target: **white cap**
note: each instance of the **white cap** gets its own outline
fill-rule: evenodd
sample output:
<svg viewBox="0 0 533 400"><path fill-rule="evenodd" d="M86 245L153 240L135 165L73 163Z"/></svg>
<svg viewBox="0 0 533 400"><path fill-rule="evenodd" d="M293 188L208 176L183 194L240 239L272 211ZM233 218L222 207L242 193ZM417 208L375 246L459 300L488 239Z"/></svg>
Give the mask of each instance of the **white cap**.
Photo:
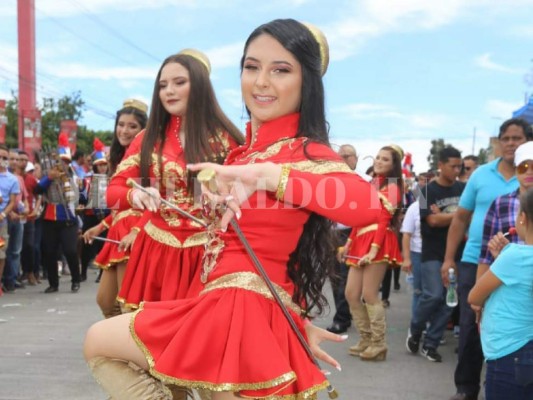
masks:
<svg viewBox="0 0 533 400"><path fill-rule="evenodd" d="M34 164L30 161L29 161L26 166L25 168L25 172L29 172L35 170L35 168Z"/></svg>
<svg viewBox="0 0 533 400"><path fill-rule="evenodd" d="M529 141L525 143L524 143L517 148L515 152L514 162L515 166L517 166L523 162L527 160L533 160L533 141Z"/></svg>

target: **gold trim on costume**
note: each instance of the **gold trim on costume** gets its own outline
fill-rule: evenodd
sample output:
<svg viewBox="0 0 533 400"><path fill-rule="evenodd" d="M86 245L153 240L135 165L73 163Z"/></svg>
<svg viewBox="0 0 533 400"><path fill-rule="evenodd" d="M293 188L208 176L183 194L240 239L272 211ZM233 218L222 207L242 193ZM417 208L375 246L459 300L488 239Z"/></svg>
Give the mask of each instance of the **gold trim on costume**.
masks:
<svg viewBox="0 0 533 400"><path fill-rule="evenodd" d="M385 195L380 192L378 192L378 197L387 211L393 216L396 211L396 207L392 205L392 204Z"/></svg>
<svg viewBox="0 0 533 400"><path fill-rule="evenodd" d="M257 274L250 272L238 272L223 276L213 281L206 284L204 288L200 293L201 295L217 289L238 288L252 291L270 300L274 300L274 298L263 279ZM292 297L282 288L275 284L273 284L283 303L299 315L301 315L302 311L300 307L292 301Z"/></svg>
<svg viewBox="0 0 533 400"><path fill-rule="evenodd" d="M369 225L357 230L356 236L360 236L368 232L374 231L377 230L378 224L376 223L374 224Z"/></svg>
<svg viewBox="0 0 533 400"><path fill-rule="evenodd" d="M139 338L135 330L135 319L138 314L143 311L144 305L143 301L137 310L132 313L129 326L130 334L143 353L149 366L149 373L166 384L172 384L184 387L205 389L210 391L217 392L227 391L236 392L243 390L252 390L273 388L283 385L277 391L281 391L297 379L295 372L293 371L288 372L276 378L266 381L250 383L215 383L204 381L195 381L179 379L162 373L155 369L155 361L149 350ZM328 387L329 383L326 379L324 382L309 388L302 392L292 395L280 395L272 394L269 398L278 400L293 400L316 399L316 393Z"/></svg>
<svg viewBox="0 0 533 400"><path fill-rule="evenodd" d="M116 214L117 215L113 218L112 225L113 226L120 221L120 220L130 216L138 217L142 216L142 212L138 210L131 209L127 209Z"/></svg>
<svg viewBox="0 0 533 400"><path fill-rule="evenodd" d="M282 168L280 176L276 193L276 198L281 201L283 198L287 187L289 176L291 169L290 165L288 164L283 164L281 168Z"/></svg>
<svg viewBox="0 0 533 400"><path fill-rule="evenodd" d="M114 175L116 175L132 167L139 167L140 165L140 154L136 154L130 156L125 159L122 160L117 167L117 168Z"/></svg>
<svg viewBox="0 0 533 400"><path fill-rule="evenodd" d="M316 174L341 173L353 173L346 163L342 162L320 160L320 161L307 160L305 161L297 162L289 164L291 168L303 172L310 172Z"/></svg>
<svg viewBox="0 0 533 400"><path fill-rule="evenodd" d="M186 248L198 246L207 243L207 236L206 232L200 232L192 235L188 237L183 243L173 235L169 232L157 227L150 222L152 221L148 221L144 228L144 230L149 237L158 242L175 248Z"/></svg>
<svg viewBox="0 0 533 400"><path fill-rule="evenodd" d="M249 164L254 164L258 160L264 160L272 157L279 153L283 146L290 145L295 142L301 140L298 138L281 138L276 142L272 144L267 147L262 151L256 151L246 155L242 156L239 160L245 160L250 159Z"/></svg>

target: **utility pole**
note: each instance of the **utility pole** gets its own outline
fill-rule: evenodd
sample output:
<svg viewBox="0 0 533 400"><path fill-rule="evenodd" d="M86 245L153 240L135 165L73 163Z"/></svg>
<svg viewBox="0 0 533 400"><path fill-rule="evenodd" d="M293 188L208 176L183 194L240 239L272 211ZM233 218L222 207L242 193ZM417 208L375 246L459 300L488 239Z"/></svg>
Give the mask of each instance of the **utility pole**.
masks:
<svg viewBox="0 0 533 400"><path fill-rule="evenodd" d="M19 93L18 116L18 147L27 151L33 149L38 150L41 145L41 116L36 104L36 72L35 49L35 0L18 0L18 51L19 73Z"/></svg>
<svg viewBox="0 0 533 400"><path fill-rule="evenodd" d="M476 134L476 127L474 127L473 130L473 136L472 149L472 153L470 154L475 155L475 150Z"/></svg>

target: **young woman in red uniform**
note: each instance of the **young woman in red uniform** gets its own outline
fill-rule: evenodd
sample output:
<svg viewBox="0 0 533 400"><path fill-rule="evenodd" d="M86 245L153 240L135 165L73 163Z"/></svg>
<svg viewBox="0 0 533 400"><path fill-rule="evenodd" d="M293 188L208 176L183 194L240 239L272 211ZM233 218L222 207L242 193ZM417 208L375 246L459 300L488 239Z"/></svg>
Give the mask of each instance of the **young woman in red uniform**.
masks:
<svg viewBox="0 0 533 400"><path fill-rule="evenodd" d="M103 270L97 295L97 302L104 316L108 318L121 313L120 307L117 302L116 298L122 282L127 261L129 257L129 251L124 251L123 247L107 241L93 263ZM146 127L148 105L136 99L126 99L122 108L117 113L115 124L115 135L110 147L109 165L110 167L109 176L114 174L126 151L136 136ZM139 210L125 209L118 211L113 204L108 202L108 206L113 212L99 224L84 233L84 239L87 243L92 241L94 237L109 229L107 238L125 242L133 240L136 233L134 227L138 224L142 214Z"/></svg>
<svg viewBox="0 0 533 400"><path fill-rule="evenodd" d="M353 173L338 155L330 148L324 111L324 94L321 76L327 68L327 42L302 24L293 20L276 20L258 27L247 40L242 60L241 85L243 97L251 120L247 127L246 144L232 151L224 166L211 163L196 164L189 168L195 171L211 167L215 172L218 194L207 192L208 197L226 207L212 242L208 243L202 271L206 284L198 296L181 300L146 303L130 318L125 315L95 324L88 333L85 344L85 355L96 378L115 399L170 398L161 382L210 390L213 400L248 398L312 398L328 384L323 374L311 361L257 272L238 237L227 221L235 217L303 335L313 332L313 324L306 324L302 315L314 308L321 312L325 299L321 292L334 256L330 217L350 226L366 225L377 221L381 209L370 206L379 202L375 189ZM138 369L120 360L128 360L142 367ZM314 336L308 338L314 350L317 342Z"/></svg>
<svg viewBox="0 0 533 400"><path fill-rule="evenodd" d="M372 183L379 191L379 195L381 202L384 206L378 223L371 224L358 229L353 229L345 247L346 264L350 267L345 292L354 322L360 334L360 341L349 349L350 355L359 356L364 360L384 361L386 357L387 349L385 337L386 325L385 309L379 298L379 288L387 269L391 267L399 267L402 261L399 245L396 233L403 195L401 162L403 157L403 152L399 146L392 145L381 148L374 161L373 168L374 176Z"/></svg>
<svg viewBox="0 0 533 400"><path fill-rule="evenodd" d="M205 230L197 223L183 217L167 206L158 204L160 196L174 205L195 215L199 215L201 210L200 203L194 199L193 175L186 170L187 163L206 161L222 163L231 149L243 142L242 134L223 113L216 99L210 80L210 62L204 54L196 50L187 49L169 57L163 62L156 79L147 129L133 141L110 184L107 193L108 203L123 208L146 209L140 222L118 299L127 309L137 308L141 301L173 300L185 297L192 284L199 281L195 277L200 266L207 237ZM137 180L140 176L141 182L156 198L151 197L140 190L129 186L129 179Z"/></svg>

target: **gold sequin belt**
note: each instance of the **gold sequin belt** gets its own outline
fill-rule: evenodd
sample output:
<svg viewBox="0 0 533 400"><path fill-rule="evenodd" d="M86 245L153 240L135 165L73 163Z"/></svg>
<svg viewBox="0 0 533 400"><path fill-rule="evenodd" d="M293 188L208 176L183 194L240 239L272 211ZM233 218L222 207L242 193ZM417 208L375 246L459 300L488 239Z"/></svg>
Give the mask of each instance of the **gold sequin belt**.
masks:
<svg viewBox="0 0 533 400"><path fill-rule="evenodd" d="M357 230L356 236L360 236L368 232L375 231L377 230L378 226L378 224L372 224ZM390 231L392 229L389 227L386 228Z"/></svg>
<svg viewBox="0 0 533 400"><path fill-rule="evenodd" d="M112 221L112 225L114 225L119 221L124 218L131 216L140 217L142 216L142 212L137 210L129 209L116 213Z"/></svg>
<svg viewBox="0 0 533 400"><path fill-rule="evenodd" d="M188 237L182 242L173 235L173 234L154 225L150 221L143 227L146 234L154 240L163 244L176 248L187 248L207 244L207 232L199 232L192 235Z"/></svg>
<svg viewBox="0 0 533 400"><path fill-rule="evenodd" d="M251 272L237 272L226 275L206 284L200 295L202 295L214 290L219 289L237 288L252 291L270 300L275 300L267 285L259 275ZM293 302L291 296L282 288L274 283L272 284L285 306L291 309L299 315L303 314L301 308Z"/></svg>

